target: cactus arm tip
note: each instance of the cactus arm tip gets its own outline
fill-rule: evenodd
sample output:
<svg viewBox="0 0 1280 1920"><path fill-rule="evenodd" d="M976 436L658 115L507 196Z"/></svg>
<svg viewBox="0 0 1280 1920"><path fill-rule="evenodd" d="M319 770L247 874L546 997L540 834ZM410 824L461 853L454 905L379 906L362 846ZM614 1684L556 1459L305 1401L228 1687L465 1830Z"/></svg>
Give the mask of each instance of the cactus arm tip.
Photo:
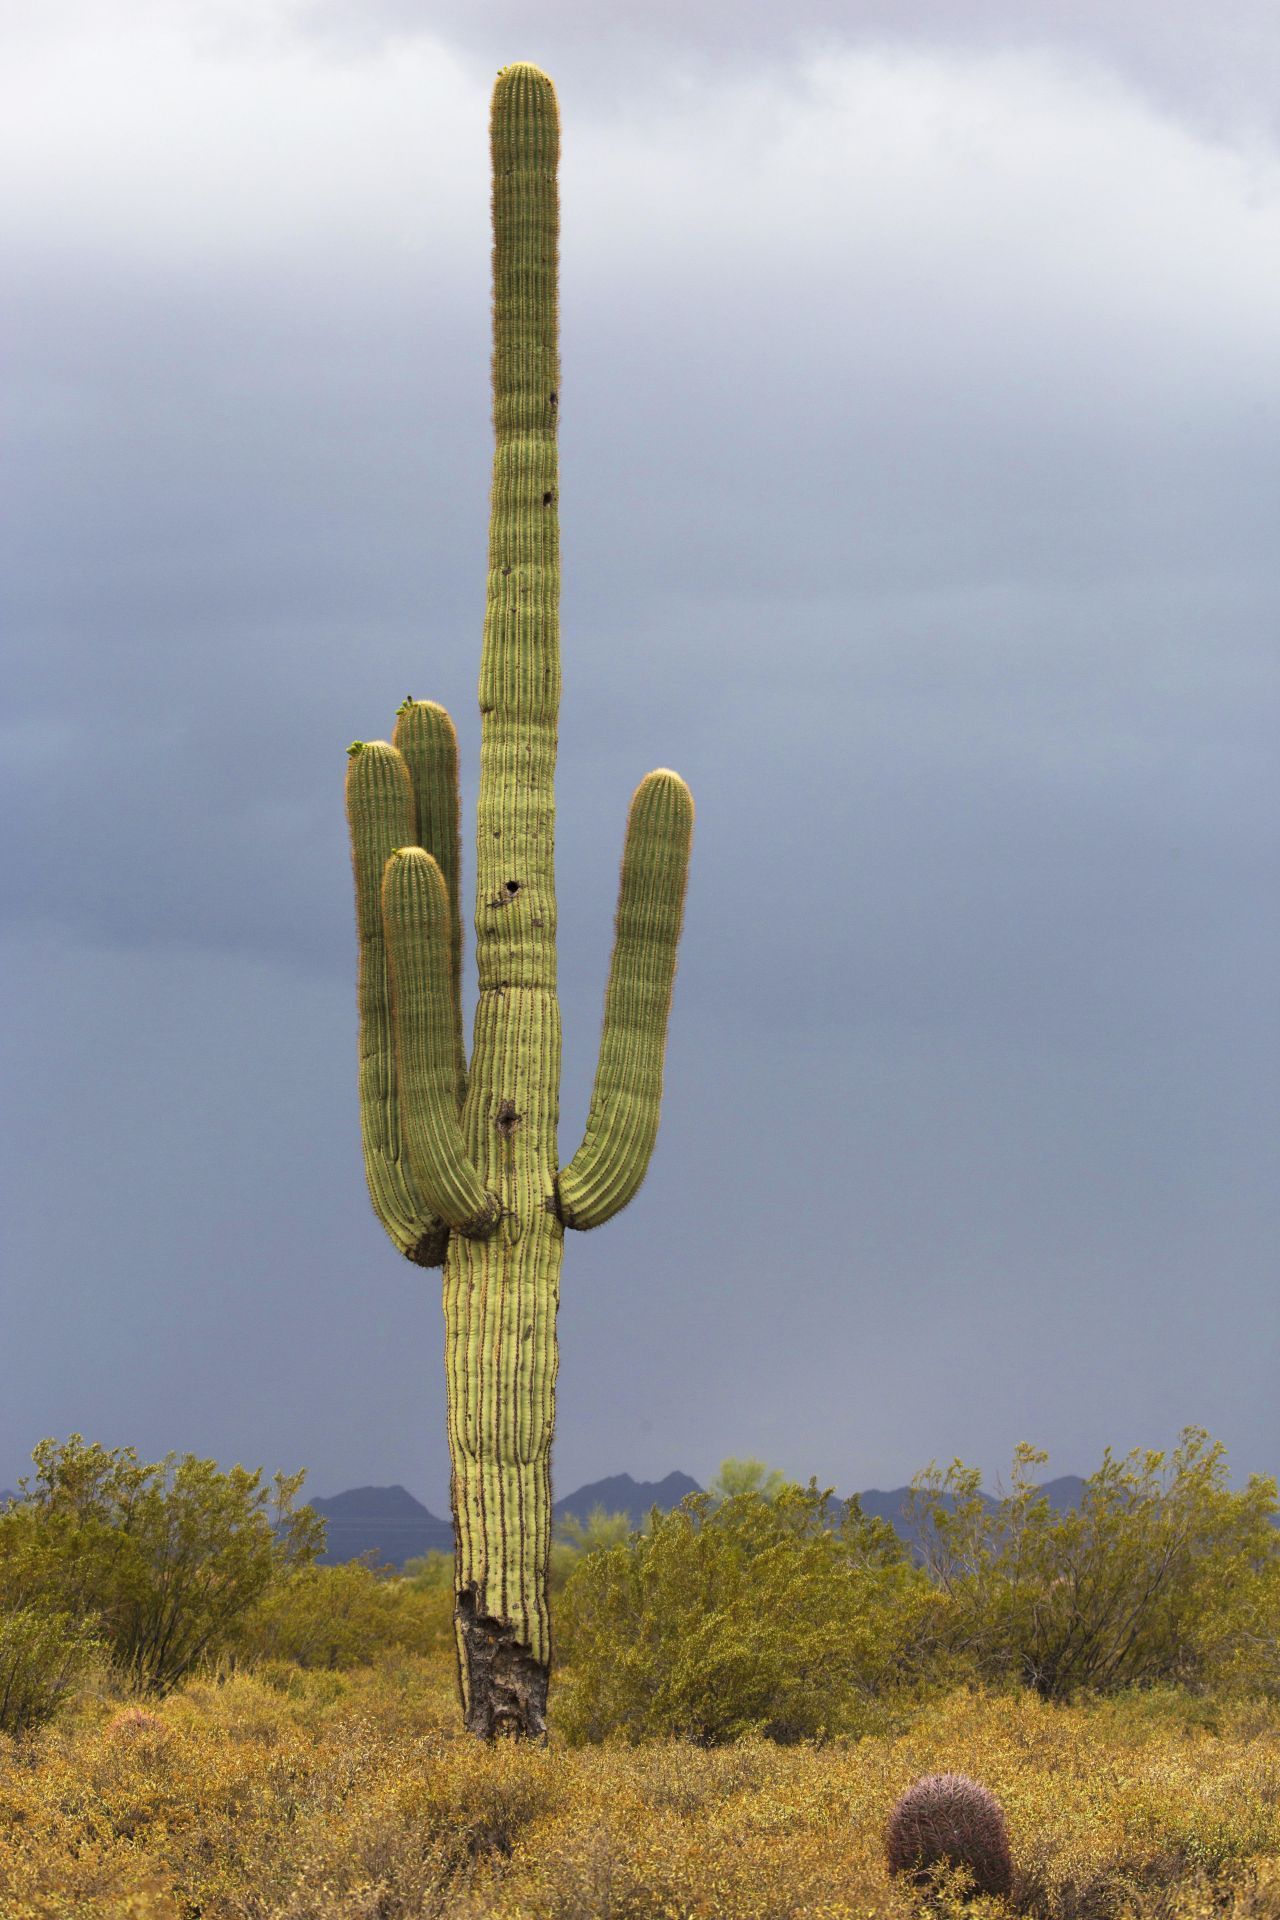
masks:
<svg viewBox="0 0 1280 1920"><path fill-rule="evenodd" d="M682 921L694 812L691 792L680 776L664 768L647 775L635 792L629 814L600 1053L587 1128L581 1147L556 1182L559 1212L566 1227L585 1230L602 1224L631 1201L643 1181L656 1139L660 1112L666 1035Z"/></svg>

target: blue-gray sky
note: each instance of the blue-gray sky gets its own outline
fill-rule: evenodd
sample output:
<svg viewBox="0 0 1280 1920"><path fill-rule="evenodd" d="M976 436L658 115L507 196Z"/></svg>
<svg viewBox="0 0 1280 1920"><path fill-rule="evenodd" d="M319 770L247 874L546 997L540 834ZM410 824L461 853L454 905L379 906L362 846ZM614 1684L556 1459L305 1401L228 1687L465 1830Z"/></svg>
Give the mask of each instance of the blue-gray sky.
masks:
<svg viewBox="0 0 1280 1920"><path fill-rule="evenodd" d="M359 1161L350 879L340 795L349 738L385 736L405 692L449 705L474 776L489 454L487 97L499 64L532 58L557 79L562 109L564 672L559 793L566 1155L587 1111L627 797L649 766L680 768L700 809L660 1145L640 1199L607 1230L570 1239L562 1296L557 1487L612 1472L709 1474L732 1451L846 1488L899 1483L932 1458L966 1457L994 1478L1021 1438L1047 1446L1058 1473L1203 1423L1244 1473L1280 1466L1277 1378L1277 601L1280 596L1280 33L1271 4L794 1L792 5L376 0L47 0L0 14L2 233L7 285L3 953L6 981L5 1301L0 1486L47 1433L310 1471L310 1491L401 1480L439 1511L448 1504L438 1279L398 1261L369 1210Z"/></svg>

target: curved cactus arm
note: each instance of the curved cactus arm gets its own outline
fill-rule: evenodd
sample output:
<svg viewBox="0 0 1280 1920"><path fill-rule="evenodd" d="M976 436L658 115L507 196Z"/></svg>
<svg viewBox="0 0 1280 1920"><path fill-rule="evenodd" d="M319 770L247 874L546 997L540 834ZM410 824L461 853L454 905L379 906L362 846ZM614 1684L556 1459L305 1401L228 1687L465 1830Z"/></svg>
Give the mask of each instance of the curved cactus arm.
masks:
<svg viewBox="0 0 1280 1920"><path fill-rule="evenodd" d="M500 1219L501 1203L485 1187L465 1145L457 1111L450 946L450 906L443 876L433 856L417 846L401 846L387 860L382 883L382 915L388 955L396 1049L396 1071L405 1139L414 1179L436 1213L455 1231L479 1239L491 1233Z"/></svg>
<svg viewBox="0 0 1280 1920"><path fill-rule="evenodd" d="M558 1179L558 1204L565 1226L586 1230L604 1223L632 1199L644 1178L658 1130L666 1034L681 926L694 811L691 792L677 774L662 769L648 775L635 792L629 814L601 1046L585 1140Z"/></svg>
<svg viewBox="0 0 1280 1920"><path fill-rule="evenodd" d="M407 698L398 710L392 742L404 758L410 774L416 817L416 831L402 837L403 843L421 847L433 856L443 877L450 908L451 995L457 1105L460 1110L466 1088L466 1054L463 1033L461 995L462 930L460 903L460 808L457 736L451 716L437 703Z"/></svg>
<svg viewBox="0 0 1280 1920"><path fill-rule="evenodd" d="M409 773L403 757L388 742L354 742L349 749L346 794L355 881L358 943L359 1091L362 1142L367 1183L374 1209L392 1241L407 1258L422 1266L442 1266L449 1230L432 1211L412 1177L402 1136L400 1103L397 1094L390 986L381 912L381 879L389 853L414 833L415 819Z"/></svg>

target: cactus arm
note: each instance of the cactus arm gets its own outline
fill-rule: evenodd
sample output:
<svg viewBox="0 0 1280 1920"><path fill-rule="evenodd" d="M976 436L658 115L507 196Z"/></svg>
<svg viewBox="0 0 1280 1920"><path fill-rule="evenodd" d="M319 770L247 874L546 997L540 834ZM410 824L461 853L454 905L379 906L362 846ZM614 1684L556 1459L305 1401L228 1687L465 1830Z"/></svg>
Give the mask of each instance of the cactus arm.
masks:
<svg viewBox="0 0 1280 1920"><path fill-rule="evenodd" d="M558 1180L558 1203L565 1226L583 1230L602 1224L633 1199L645 1175L658 1131L666 1034L682 920L694 812L690 790L676 774L661 769L648 775L634 794L629 816L600 1051L587 1129L582 1144Z"/></svg>
<svg viewBox="0 0 1280 1920"><path fill-rule="evenodd" d="M392 1241L407 1258L424 1267L443 1264L448 1230L424 1199L411 1174L401 1128L401 1110L397 1092L390 988L380 897L383 868L392 850L413 835L415 825L410 776L402 756L388 742L354 743L349 749L346 795L355 881L358 943L359 1098L365 1174L373 1207Z"/></svg>
<svg viewBox="0 0 1280 1920"><path fill-rule="evenodd" d="M418 847L402 846L391 853L383 875L381 904L392 997L397 1077L404 1135L413 1176L435 1213L456 1232L481 1239L493 1231L502 1212L499 1200L488 1192L465 1146L457 1109L449 900L443 876L433 856Z"/></svg>
<svg viewBox="0 0 1280 1920"><path fill-rule="evenodd" d="M450 908L451 996L457 1106L460 1111L466 1088L466 1055L463 1037L461 997L462 930L460 904L460 809L457 736L450 714L436 703L407 698L398 711L392 742L404 757L410 776L416 813L416 830L397 843L419 846L433 856L443 877Z"/></svg>

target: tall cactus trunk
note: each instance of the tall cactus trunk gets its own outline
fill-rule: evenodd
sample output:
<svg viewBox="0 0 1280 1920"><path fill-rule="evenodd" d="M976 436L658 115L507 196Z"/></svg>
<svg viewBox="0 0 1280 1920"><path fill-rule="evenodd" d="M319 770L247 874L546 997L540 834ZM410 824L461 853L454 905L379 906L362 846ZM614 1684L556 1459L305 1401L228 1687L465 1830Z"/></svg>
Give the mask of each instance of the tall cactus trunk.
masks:
<svg viewBox="0 0 1280 1920"><path fill-rule="evenodd" d="M485 622L480 680L481 766L477 827L476 939L479 985L470 1083L463 1111L464 1140L487 1188L502 1201L501 1227L486 1241L452 1240L445 1266L446 1353L452 1408L450 1435L457 1566L459 1668L467 1726L485 1735L510 1725L528 1734L544 1730L551 1641L546 1586L551 1524L550 1456L557 1360L556 1323L564 1233L556 1206L561 1035L556 983L554 844L554 783L560 686L557 416L558 123L554 93L544 75L515 67L495 87L491 127L493 186L493 413L495 436Z"/></svg>
<svg viewBox="0 0 1280 1920"><path fill-rule="evenodd" d="M456 739L447 713L430 702L405 701L392 742L354 743L347 782L360 935L361 1111L367 1178L375 1208L400 1252L423 1267L443 1264L459 1678L466 1726L480 1736L544 1734L551 1644L547 1595L558 1300L565 1227L588 1229L612 1217L638 1190L657 1134L665 1040L692 827L692 799L678 775L649 774L632 797L600 1056L586 1135L570 1166L559 1170L557 1143L561 1038L555 977L554 780L560 686L557 425L558 112L551 82L533 66L504 68L494 89L492 124L494 256L494 463L480 699L482 723L475 920L479 991L469 1076L460 1030Z"/></svg>
<svg viewBox="0 0 1280 1920"><path fill-rule="evenodd" d="M506 1729L539 1736L544 1730L550 1657L550 1627L546 1587L551 1528L550 1460L557 1361L556 1324L564 1230L554 1209L560 1028L555 994L543 988L510 988L482 991L463 1135L503 1206L501 1226L487 1241L452 1237L445 1263L444 1291L457 1598L455 1625L465 1725L486 1737Z"/></svg>

